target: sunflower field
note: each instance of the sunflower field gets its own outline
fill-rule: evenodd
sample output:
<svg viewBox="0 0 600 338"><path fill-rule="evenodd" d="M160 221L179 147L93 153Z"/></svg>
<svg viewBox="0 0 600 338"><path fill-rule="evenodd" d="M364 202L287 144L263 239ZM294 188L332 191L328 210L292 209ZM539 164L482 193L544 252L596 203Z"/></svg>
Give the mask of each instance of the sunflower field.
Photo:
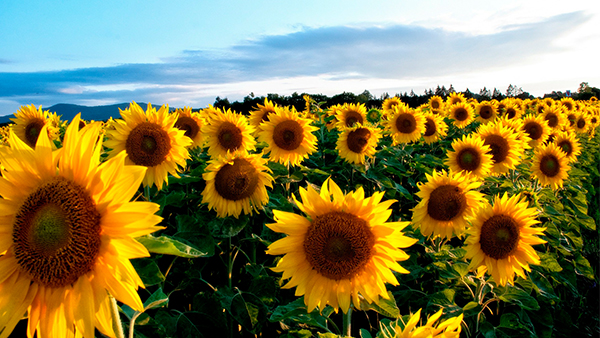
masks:
<svg viewBox="0 0 600 338"><path fill-rule="evenodd" d="M267 99L246 113L211 106L201 109L140 106L134 102L107 121L95 122L78 115L71 122L33 105L20 107L10 125L0 129L0 337L401 337L597 337L600 332L599 260L600 186L600 103L596 100L506 98L501 100L478 101L453 92L446 97L432 96L426 104L411 108L398 97L387 98L380 107L353 102L328 106L305 95L305 109L279 105Z"/></svg>

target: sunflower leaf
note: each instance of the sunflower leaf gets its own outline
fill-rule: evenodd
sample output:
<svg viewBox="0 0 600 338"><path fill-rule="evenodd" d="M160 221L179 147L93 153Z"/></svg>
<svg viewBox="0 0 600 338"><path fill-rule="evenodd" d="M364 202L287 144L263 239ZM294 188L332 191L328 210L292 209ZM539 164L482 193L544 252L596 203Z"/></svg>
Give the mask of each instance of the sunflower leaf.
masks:
<svg viewBox="0 0 600 338"><path fill-rule="evenodd" d="M144 310L166 306L168 304L169 298L163 291L162 288L160 288L154 292L144 303Z"/></svg>
<svg viewBox="0 0 600 338"><path fill-rule="evenodd" d="M203 252L191 246L169 237L165 236L156 237L149 235L137 238L138 241L145 246L148 251L152 253L173 255L188 258L194 258L207 256L208 252Z"/></svg>
<svg viewBox="0 0 600 338"><path fill-rule="evenodd" d="M399 309L392 293L389 290L388 293L389 299L381 298L378 303L369 303L361 298L360 309L365 311L368 310L373 310L382 315L392 318L398 318L400 314Z"/></svg>

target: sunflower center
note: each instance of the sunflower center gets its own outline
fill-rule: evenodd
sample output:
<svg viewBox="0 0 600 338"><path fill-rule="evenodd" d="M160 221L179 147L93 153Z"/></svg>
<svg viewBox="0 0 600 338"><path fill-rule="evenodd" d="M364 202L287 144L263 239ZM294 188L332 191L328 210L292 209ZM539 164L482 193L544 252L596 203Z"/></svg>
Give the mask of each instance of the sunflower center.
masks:
<svg viewBox="0 0 600 338"><path fill-rule="evenodd" d="M454 110L454 118L459 121L465 121L469 117L469 113L468 112L465 108L461 107L458 108Z"/></svg>
<svg viewBox="0 0 600 338"><path fill-rule="evenodd" d="M149 122L144 122L137 125L130 133L126 141L125 149L129 157L134 164L148 167L152 167L161 164L166 158L171 148L171 143L168 133L162 129L160 125Z"/></svg>
<svg viewBox="0 0 600 338"><path fill-rule="evenodd" d="M219 145L225 149L231 151L233 151L242 146L243 137L241 129L234 124L230 122L222 122L217 133Z"/></svg>
<svg viewBox="0 0 600 338"><path fill-rule="evenodd" d="M316 217L309 227L303 245L307 260L316 271L327 278L335 280L352 278L355 274L361 271L371 258L375 241L374 235L366 221L353 214L337 211L333 211Z"/></svg>
<svg viewBox="0 0 600 338"><path fill-rule="evenodd" d="M436 125L433 119L428 117L426 118L425 127L425 131L424 136L429 137L427 136L431 136L435 134L437 130Z"/></svg>
<svg viewBox="0 0 600 338"><path fill-rule="evenodd" d="M492 107L488 106L482 106L479 112L480 117L487 120L488 119L492 117L493 113Z"/></svg>
<svg viewBox="0 0 600 338"><path fill-rule="evenodd" d="M537 140L542 136L543 132L543 128L536 122L532 121L533 122L528 122L524 127L524 129L532 140Z"/></svg>
<svg viewBox="0 0 600 338"><path fill-rule="evenodd" d="M347 111L345 115L346 126L348 127L352 127L357 123L363 123L363 119L362 115L355 111Z"/></svg>
<svg viewBox="0 0 600 338"><path fill-rule="evenodd" d="M359 128L349 133L347 139L347 145L350 150L355 153L362 153L365 148L367 147L368 143L371 133L367 128Z"/></svg>
<svg viewBox="0 0 600 338"><path fill-rule="evenodd" d="M516 115L516 110L513 108L507 108L506 111L507 117L510 119L514 118Z"/></svg>
<svg viewBox="0 0 600 338"><path fill-rule="evenodd" d="M273 112L271 111L266 111L262 114L261 118L261 122L263 122L268 121L269 117L269 115Z"/></svg>
<svg viewBox="0 0 600 338"><path fill-rule="evenodd" d="M236 158L231 165L231 163L225 164L217 173L215 179L215 189L220 196L228 200L237 201L251 196L258 185L259 179L259 174L253 164L246 160L241 158Z"/></svg>
<svg viewBox="0 0 600 338"><path fill-rule="evenodd" d="M519 226L513 218L507 215L494 215L483 223L481 230L480 239L481 250L488 256L495 259L504 259L511 255L518 246L520 234Z"/></svg>
<svg viewBox="0 0 600 338"><path fill-rule="evenodd" d="M563 150L561 151L565 152L567 156L571 155L573 149L572 148L571 142L567 140L564 140L559 143L558 142L558 146Z"/></svg>
<svg viewBox="0 0 600 338"><path fill-rule="evenodd" d="M44 126L44 120L43 120L39 118L34 118L29 121L29 122L25 128L25 133L26 143L33 148L35 147L38 138L43 126Z"/></svg>
<svg viewBox="0 0 600 338"><path fill-rule="evenodd" d="M560 165L558 159L553 155L544 155L540 161L540 171L545 175L549 177L553 177L557 175L560 171Z"/></svg>
<svg viewBox="0 0 600 338"><path fill-rule="evenodd" d="M56 177L33 191L25 200L16 213L13 231L13 237L15 256L20 267L27 272L34 281L48 287L62 287L72 284L81 276L92 270L99 252L101 240L100 215L93 200L83 187L63 177Z"/></svg>
<svg viewBox="0 0 600 338"><path fill-rule="evenodd" d="M493 134L485 137L484 144L489 146L491 150L489 153L492 154L492 159L494 163L500 163L504 161L508 155L510 147L507 141L502 136Z"/></svg>
<svg viewBox="0 0 600 338"><path fill-rule="evenodd" d="M192 117L186 116L180 116L174 126L179 129L185 131L184 135L192 139L194 139L197 135L200 130L200 126L198 124Z"/></svg>
<svg viewBox="0 0 600 338"><path fill-rule="evenodd" d="M416 130L416 121L415 117L411 114L407 113L403 113L398 116L395 123L397 128L400 133L409 134Z"/></svg>
<svg viewBox="0 0 600 338"><path fill-rule="evenodd" d="M584 119L583 118L579 118L581 119L577 120L577 128L582 129L585 127L586 123Z"/></svg>
<svg viewBox="0 0 600 338"><path fill-rule="evenodd" d="M459 187L452 185L444 185L438 187L431 192L427 206L428 215L434 219L440 221L449 221L458 215L461 214L466 207L467 203L466 196Z"/></svg>
<svg viewBox="0 0 600 338"><path fill-rule="evenodd" d="M573 126L575 124L576 118L575 114L568 114L567 118L568 118L570 125L571 126Z"/></svg>
<svg viewBox="0 0 600 338"><path fill-rule="evenodd" d="M434 109L438 109L440 108L440 104L437 100L433 100L432 102L431 100L431 108Z"/></svg>
<svg viewBox="0 0 600 338"><path fill-rule="evenodd" d="M462 169L469 171L473 171L479 168L480 162L480 155L475 149L471 148L465 148L460 151L456 157L458 166Z"/></svg>
<svg viewBox="0 0 600 338"><path fill-rule="evenodd" d="M273 140L276 145L280 148L285 150L292 151L298 148L302 142L304 138L303 128L297 121L291 120L287 120L277 124L273 131Z"/></svg>
<svg viewBox="0 0 600 338"><path fill-rule="evenodd" d="M545 118L545 119L547 122L549 127L554 128L558 125L559 120L557 115L553 113L548 113Z"/></svg>

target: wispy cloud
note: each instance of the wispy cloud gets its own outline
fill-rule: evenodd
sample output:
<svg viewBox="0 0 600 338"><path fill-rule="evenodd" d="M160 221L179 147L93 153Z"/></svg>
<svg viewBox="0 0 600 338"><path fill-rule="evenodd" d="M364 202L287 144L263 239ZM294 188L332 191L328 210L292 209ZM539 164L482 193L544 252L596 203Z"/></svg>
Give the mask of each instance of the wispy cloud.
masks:
<svg viewBox="0 0 600 338"><path fill-rule="evenodd" d="M553 41L562 34L588 20L589 16L583 12L574 12L549 18L543 21L510 26L492 34L478 35L406 25L359 27L341 26L303 29L286 35L262 36L221 51L186 50L177 57L166 58L156 64L127 64L105 67L26 73L0 73L0 99L15 101L56 103L61 102L115 102L132 101L182 100L169 104L176 105L193 96L214 95L214 88L224 89L222 96L227 96L227 84L252 83L299 77L326 77L340 81L347 79L394 79L399 81L417 77L438 77L526 63L543 55L560 51ZM246 88L246 94L256 89ZM9 61L0 59L0 63Z"/></svg>

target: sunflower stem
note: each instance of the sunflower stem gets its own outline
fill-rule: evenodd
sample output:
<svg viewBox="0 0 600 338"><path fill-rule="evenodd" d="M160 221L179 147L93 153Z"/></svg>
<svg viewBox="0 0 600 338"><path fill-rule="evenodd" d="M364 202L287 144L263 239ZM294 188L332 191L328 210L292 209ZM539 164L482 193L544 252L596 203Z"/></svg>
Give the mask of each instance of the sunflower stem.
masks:
<svg viewBox="0 0 600 338"><path fill-rule="evenodd" d="M111 302L111 314L113 318L113 329L115 333L117 338L125 338L121 320L116 300L113 296L109 294L109 298Z"/></svg>
<svg viewBox="0 0 600 338"><path fill-rule="evenodd" d="M344 337L352 337L351 334L351 319L353 308L351 305L348 310L348 312L343 315L343 326L342 331L344 335Z"/></svg>
<svg viewBox="0 0 600 338"><path fill-rule="evenodd" d="M146 201L150 202L150 187L148 186L144 186L144 196L146 200Z"/></svg>

